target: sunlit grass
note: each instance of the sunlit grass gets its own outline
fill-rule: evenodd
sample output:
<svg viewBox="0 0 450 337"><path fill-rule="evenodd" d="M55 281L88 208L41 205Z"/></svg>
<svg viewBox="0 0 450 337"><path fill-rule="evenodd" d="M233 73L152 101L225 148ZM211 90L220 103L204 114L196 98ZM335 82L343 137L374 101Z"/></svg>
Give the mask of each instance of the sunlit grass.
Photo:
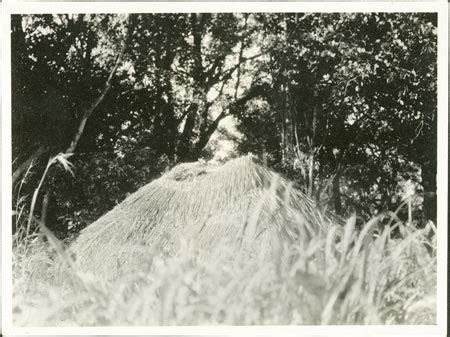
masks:
<svg viewBox="0 0 450 337"><path fill-rule="evenodd" d="M377 219L370 220L360 232L354 229L354 218L350 218L343 231L332 228L325 234L291 244L280 243L279 254L273 254L269 258L243 252L239 253L226 247L218 247L219 254L213 254L207 258L191 244L185 242L177 255L164 258L162 253L144 257L122 275L112 280L54 263L57 258L54 250L40 238L36 239L25 254L16 246L14 254L14 321L16 325L50 326L57 325L183 325L216 324L238 325L291 324L431 324L435 323L436 267L435 234L431 224L422 230L400 224L404 237L395 238L390 227L376 228Z"/></svg>

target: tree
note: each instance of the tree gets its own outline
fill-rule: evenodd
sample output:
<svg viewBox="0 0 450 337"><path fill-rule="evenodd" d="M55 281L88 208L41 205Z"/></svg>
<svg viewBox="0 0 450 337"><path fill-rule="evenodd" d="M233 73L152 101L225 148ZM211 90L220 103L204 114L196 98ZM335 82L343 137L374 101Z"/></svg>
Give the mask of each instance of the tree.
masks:
<svg viewBox="0 0 450 337"><path fill-rule="evenodd" d="M436 111L436 16L432 14L362 13L272 13L268 14L192 13L169 14L132 14L128 23L126 16L101 14L57 15L28 15L12 17L13 152L15 180L34 162L35 167L27 177L21 192L30 195L45 168L46 158L61 152L73 153L75 179L56 167L52 168L43 187L44 191L53 191L46 219L63 229L69 226L79 229L112 207L126 196L177 163L211 156L211 138L221 130L219 138L227 137L224 120L233 117L242 135L239 140L238 153L255 152L267 158L268 164L287 175L326 208L329 203L337 213L346 214L355 210L367 217L380 210L396 208L401 201L392 199L399 182L413 180L425 198L423 207L424 219L435 219L436 151Z"/></svg>
<svg viewBox="0 0 450 337"><path fill-rule="evenodd" d="M45 158L59 152L76 153L71 159L75 166L77 184L55 168L49 172L48 185L60 185L55 202L59 207L53 221L58 223L58 218L77 209L95 209L95 215L104 211L175 162L197 159L219 125L220 121L247 101L261 93L261 86L240 86L240 77L245 72L244 65L260 55L244 55L250 46L255 29L248 22L246 15L219 14L159 14L155 15L132 15L132 29L126 29L125 17L118 15L56 15L14 16L12 28L12 45L17 57L13 65L13 94L14 118L13 122L15 169L15 179L28 168L31 162L42 158L34 172L42 171ZM103 181L106 170L110 175L106 190L99 186L98 181ZM32 190L39 175L28 176L28 187ZM88 176L102 167L92 179ZM131 175L126 180L124 171ZM88 200L97 200L93 206ZM125 32L131 31L128 39Z"/></svg>
<svg viewBox="0 0 450 337"><path fill-rule="evenodd" d="M435 191L433 180L436 174L435 166L436 114L436 17L432 14L369 14L277 14L260 16L266 37L271 43L269 48L270 60L264 69L274 78L273 89L265 100L280 117L274 119L273 130L280 130L281 137L278 150L286 171L304 181L306 190L319 198L322 189L313 185L325 181L331 185L335 211L339 213L343 207L349 211L355 204L363 214L370 215L372 208L384 209L393 207L390 202L393 188L402 175L414 179L418 173L411 173L411 167L417 166L421 168L422 184L425 190ZM240 129L247 135L254 133L251 126L244 119ZM435 220L433 207L425 202L426 218ZM249 113L256 118L261 111L254 106L249 106ZM416 143L419 138L424 140L422 147ZM299 177L296 173L295 166L300 168ZM341 198L345 188L345 199Z"/></svg>

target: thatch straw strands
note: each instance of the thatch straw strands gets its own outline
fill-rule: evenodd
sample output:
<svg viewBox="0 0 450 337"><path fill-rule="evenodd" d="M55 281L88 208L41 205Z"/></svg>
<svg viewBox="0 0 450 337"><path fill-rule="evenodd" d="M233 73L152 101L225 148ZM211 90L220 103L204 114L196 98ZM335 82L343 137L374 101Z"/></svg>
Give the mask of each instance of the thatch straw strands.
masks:
<svg viewBox="0 0 450 337"><path fill-rule="evenodd" d="M248 156L232 160L221 166L199 162L178 165L169 172L140 189L95 222L82 231L79 237L71 247L81 268L99 273L116 274L122 267L137 263L138 257L163 252L170 255L180 249L180 242L184 240L193 243L208 256L221 243L225 241L227 246L239 250L253 251L260 256L262 248L270 254L272 237L284 240L292 240L299 235L326 230L323 226L327 222L316 208L312 200L299 191L292 188L289 182L267 168L255 162L254 157Z"/></svg>

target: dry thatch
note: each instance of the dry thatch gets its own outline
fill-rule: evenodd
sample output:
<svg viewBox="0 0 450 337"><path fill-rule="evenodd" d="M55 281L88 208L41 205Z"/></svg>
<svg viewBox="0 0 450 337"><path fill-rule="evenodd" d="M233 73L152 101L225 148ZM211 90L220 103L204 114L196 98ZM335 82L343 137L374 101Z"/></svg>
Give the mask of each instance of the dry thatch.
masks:
<svg viewBox="0 0 450 337"><path fill-rule="evenodd" d="M311 200L301 192L291 188L290 183L269 169L257 163L253 157L248 156L232 160L221 166L199 162L178 165L166 174L143 187L85 229L71 247L82 269L98 272L116 273L121 265L128 265L136 261L137 256L148 255L164 252L170 255L180 249L180 241L184 240L192 242L200 249L211 254L217 246L225 241L227 246L237 250L242 248L256 251L259 255L262 249L270 250L274 236L283 240L291 240L304 232L324 230L327 222L316 208Z"/></svg>

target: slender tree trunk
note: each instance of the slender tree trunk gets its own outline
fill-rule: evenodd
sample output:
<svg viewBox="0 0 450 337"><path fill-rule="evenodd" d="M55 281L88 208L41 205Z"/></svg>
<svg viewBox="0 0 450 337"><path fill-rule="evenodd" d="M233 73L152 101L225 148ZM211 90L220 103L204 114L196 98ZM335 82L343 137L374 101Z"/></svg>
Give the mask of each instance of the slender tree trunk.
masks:
<svg viewBox="0 0 450 337"><path fill-rule="evenodd" d="M314 191L314 160L315 162L314 150L310 151L309 162L308 167L309 165L308 178L308 195L311 196L313 195Z"/></svg>
<svg viewBox="0 0 450 337"><path fill-rule="evenodd" d="M122 45L121 51L119 53L116 57L113 68L111 70L107 80L100 94L84 112L77 129L69 146L65 151L65 153L73 153L82 135L88 119L96 108L103 100L111 86L112 80L118 68L121 63L130 38L132 33L131 28L130 17L128 20L128 28L127 35ZM42 145L13 172L12 183L14 184L19 177L25 172L33 161L37 159L43 154L48 151L48 147L43 145Z"/></svg>
<svg viewBox="0 0 450 337"><path fill-rule="evenodd" d="M194 65L192 76L194 81L194 87L193 100L188 109L183 129L177 142L176 151L176 160L180 162L191 161L195 161L199 155L194 154L194 149L193 142L196 133L195 129L197 125L200 132L206 129L206 122L208 110L202 107L206 103L205 80L201 46L202 46L202 30L203 14L191 13L190 18L191 32L193 39L192 49Z"/></svg>
<svg viewBox="0 0 450 337"><path fill-rule="evenodd" d="M49 197L50 192L51 191L47 190L43 198L41 212L41 222L45 225L47 225L47 213L48 209Z"/></svg>
<svg viewBox="0 0 450 337"><path fill-rule="evenodd" d="M290 151L293 145L292 136L292 120L290 117L292 108L289 99L290 92L289 91L289 87L290 86L286 85L282 88L284 105L282 109L283 113L283 141L284 145L283 150L283 155L286 160L289 160Z"/></svg>
<svg viewBox="0 0 450 337"><path fill-rule="evenodd" d="M340 181L341 175L340 171L337 171L333 179L332 184L333 197L334 205L334 209L336 214L341 215L342 209L341 198L340 185Z"/></svg>
<svg viewBox="0 0 450 337"><path fill-rule="evenodd" d="M106 82L100 94L90 105L84 112L81 120L69 147L66 149L65 153L73 153L84 131L84 129L88 119L96 108L102 102L109 90L111 86L113 77L114 77L117 70L123 59L129 40L131 36L131 29L129 21L127 35L124 40L120 51L115 60L114 65L110 72Z"/></svg>
<svg viewBox="0 0 450 337"><path fill-rule="evenodd" d="M437 186L436 177L436 164L427 162L422 164L422 183L424 191L423 211L424 223L429 220L433 221L435 224L437 219L437 195L436 190Z"/></svg>
<svg viewBox="0 0 450 337"><path fill-rule="evenodd" d="M309 170L308 179L309 185L308 194L313 197L314 191L314 176L315 154L315 145L317 117L317 93L315 93L314 105L313 110L313 118L311 128L312 128L311 132L311 136L309 142L309 147L310 151L309 156Z"/></svg>

